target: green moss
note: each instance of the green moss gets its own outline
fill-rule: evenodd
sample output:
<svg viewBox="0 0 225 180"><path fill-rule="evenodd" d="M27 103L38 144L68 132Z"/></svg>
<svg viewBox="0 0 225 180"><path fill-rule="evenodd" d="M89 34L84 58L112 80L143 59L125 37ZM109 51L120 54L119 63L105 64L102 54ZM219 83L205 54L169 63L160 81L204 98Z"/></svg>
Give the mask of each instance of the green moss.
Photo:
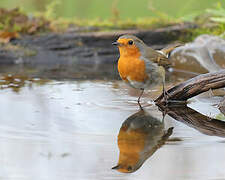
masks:
<svg viewBox="0 0 225 180"><path fill-rule="evenodd" d="M129 19L125 20L120 20L110 19L106 20L96 19L92 20L84 19L76 19L72 20L64 19L52 20L53 29L57 30L57 27L60 26L66 28L70 26L83 27L93 27L88 29L91 30L107 30L126 29L152 29L167 26L182 22L178 20L165 19L157 18L142 18L134 21Z"/></svg>
<svg viewBox="0 0 225 180"><path fill-rule="evenodd" d="M10 10L0 8L0 31L12 32L16 32L28 34L33 34L43 32L54 31L58 32L67 30L67 28L71 26L75 26L79 28L84 29L83 27L93 27L85 29L92 30L105 30L126 29L132 29L130 28L136 29L138 28L145 29L162 27L181 22L180 20L175 19L165 16L159 16L158 18L152 17L146 18L142 18L135 20L128 19L126 20L122 20L118 18L113 18L105 20L99 19L65 19L67 18L56 19L54 13L54 9L58 2L59 1L55 1L47 7L46 12L38 13L31 17L26 15L24 12L17 8Z"/></svg>
<svg viewBox="0 0 225 180"><path fill-rule="evenodd" d="M198 28L192 29L187 30L186 35L187 36L182 37L181 41L182 40L186 42L188 41L192 41L194 39L198 36L202 34L209 34L213 35L220 36L223 38L225 38L225 8L222 7L221 3L217 3L215 7L212 9L207 9L205 13L195 16L192 21L196 23L198 26Z"/></svg>
<svg viewBox="0 0 225 180"><path fill-rule="evenodd" d="M126 29L152 29L164 27L180 23L182 23L184 19L178 19L172 18L164 14L158 13L158 18L154 17L142 18L135 20L128 19L126 20L122 20L118 18L112 18L107 20L97 19L92 20L82 19L67 19L63 18L59 19L55 19L54 9L58 1L54 1L55 3L50 4L45 12L36 14L32 17L29 17L19 9L8 10L0 8L0 31L17 32L27 34L32 34L55 31L56 32L62 32L66 31L70 27L74 27L81 31L106 31ZM204 14L198 16L194 18L192 16L192 22L196 23L198 27L196 28L184 30L180 36L179 40L183 42L187 42L191 41L201 34L206 34L219 35L223 37L225 36L225 23L221 22L213 22L214 15ZM219 8L219 13L221 10Z"/></svg>
<svg viewBox="0 0 225 180"><path fill-rule="evenodd" d="M183 42L187 42L192 41L198 36L202 34L208 34L212 35L221 36L223 38L225 38L225 24L215 24L214 26L210 27L199 26L196 28L186 30L184 34L183 32L183 36L181 36L179 40Z"/></svg>
<svg viewBox="0 0 225 180"><path fill-rule="evenodd" d="M225 117L224 114L221 113L217 115L216 116L215 118L219 120L225 121Z"/></svg>
<svg viewBox="0 0 225 180"><path fill-rule="evenodd" d="M50 25L49 21L41 17L29 17L19 9L17 8L10 10L0 8L0 31L9 32L16 32L30 34L38 32L43 32L49 30L50 30Z"/></svg>

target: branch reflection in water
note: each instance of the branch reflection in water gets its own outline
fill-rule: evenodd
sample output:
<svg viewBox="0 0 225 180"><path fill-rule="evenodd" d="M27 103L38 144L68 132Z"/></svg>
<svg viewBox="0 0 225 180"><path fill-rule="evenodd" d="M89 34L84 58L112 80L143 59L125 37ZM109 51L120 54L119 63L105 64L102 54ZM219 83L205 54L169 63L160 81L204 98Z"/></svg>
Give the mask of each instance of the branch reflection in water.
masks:
<svg viewBox="0 0 225 180"><path fill-rule="evenodd" d="M112 168L124 173L130 173L134 172L140 168L144 162L156 152L166 141L173 132L173 126L167 130L164 129L164 120L153 117L148 112L144 110L140 110L140 111L132 115L126 119L123 123L118 135L118 146L120 151L118 164Z"/></svg>
<svg viewBox="0 0 225 180"><path fill-rule="evenodd" d="M184 106L170 107L167 108L163 111L166 111L167 114L174 119L183 123L197 130L203 134L211 136L225 137L225 122L220 120L214 119L216 118L211 118L200 113L185 105Z"/></svg>

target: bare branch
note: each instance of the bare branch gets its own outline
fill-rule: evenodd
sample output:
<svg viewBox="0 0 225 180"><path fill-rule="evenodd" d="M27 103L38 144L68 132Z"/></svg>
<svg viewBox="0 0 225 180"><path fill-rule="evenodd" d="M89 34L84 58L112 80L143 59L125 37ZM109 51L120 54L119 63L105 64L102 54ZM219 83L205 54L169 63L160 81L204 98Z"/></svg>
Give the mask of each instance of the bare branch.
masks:
<svg viewBox="0 0 225 180"><path fill-rule="evenodd" d="M197 76L184 82L177 85L171 88L167 91L168 96L167 101L186 101L186 100L195 96L199 94L207 91L211 89L216 89L225 87L225 70L221 70L221 71L211 73L203 74ZM156 104L161 105L166 104L166 102L164 98L163 99L163 94L162 94L155 100Z"/></svg>

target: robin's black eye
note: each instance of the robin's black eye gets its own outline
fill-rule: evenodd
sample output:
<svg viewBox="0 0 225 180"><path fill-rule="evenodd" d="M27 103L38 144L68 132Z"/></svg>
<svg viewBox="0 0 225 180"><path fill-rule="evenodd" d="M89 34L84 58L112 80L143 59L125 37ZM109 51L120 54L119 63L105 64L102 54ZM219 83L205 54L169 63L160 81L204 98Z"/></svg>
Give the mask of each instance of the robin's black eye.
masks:
<svg viewBox="0 0 225 180"><path fill-rule="evenodd" d="M132 169L132 166L128 166L127 169L129 171L133 170Z"/></svg>
<svg viewBox="0 0 225 180"><path fill-rule="evenodd" d="M128 43L129 45L133 45L133 41L131 40L129 40Z"/></svg>

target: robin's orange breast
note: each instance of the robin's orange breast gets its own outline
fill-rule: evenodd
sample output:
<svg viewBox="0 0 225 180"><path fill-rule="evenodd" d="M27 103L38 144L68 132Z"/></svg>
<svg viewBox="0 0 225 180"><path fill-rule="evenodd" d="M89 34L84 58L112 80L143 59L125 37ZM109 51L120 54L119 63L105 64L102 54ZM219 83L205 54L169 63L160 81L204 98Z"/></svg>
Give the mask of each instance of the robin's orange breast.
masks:
<svg viewBox="0 0 225 180"><path fill-rule="evenodd" d="M135 166L139 161L141 157L140 154L144 149L145 147L145 143L148 133L144 132L143 132L141 128L128 130L128 127L126 126L122 126L119 133L118 138L118 144L120 152L119 160L118 164L122 164L127 166L124 167L126 167L129 165Z"/></svg>
<svg viewBox="0 0 225 180"><path fill-rule="evenodd" d="M118 70L121 77L124 81L128 82L130 80L140 82L144 82L148 77L145 70L146 69L144 61L139 59L140 58L128 57L120 57L120 58L118 62Z"/></svg>

